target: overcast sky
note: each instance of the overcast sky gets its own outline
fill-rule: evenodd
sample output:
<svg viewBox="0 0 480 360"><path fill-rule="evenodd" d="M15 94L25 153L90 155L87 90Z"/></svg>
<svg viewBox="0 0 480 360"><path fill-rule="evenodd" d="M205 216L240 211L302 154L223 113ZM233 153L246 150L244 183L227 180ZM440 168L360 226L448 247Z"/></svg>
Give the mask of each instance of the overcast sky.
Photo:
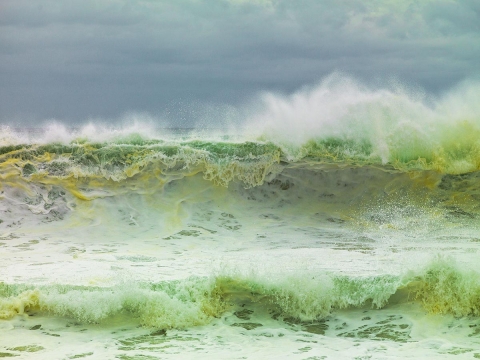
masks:
<svg viewBox="0 0 480 360"><path fill-rule="evenodd" d="M392 78L435 94L441 93L462 80L480 78L480 0L97 0L0 0L0 123L30 124L54 118L69 124L79 124L93 118L116 120L131 112L148 114L153 117L178 118L178 125L187 124L203 108L229 109L253 100L262 90L287 94L303 87L314 85L333 72L343 72L368 84Z"/></svg>

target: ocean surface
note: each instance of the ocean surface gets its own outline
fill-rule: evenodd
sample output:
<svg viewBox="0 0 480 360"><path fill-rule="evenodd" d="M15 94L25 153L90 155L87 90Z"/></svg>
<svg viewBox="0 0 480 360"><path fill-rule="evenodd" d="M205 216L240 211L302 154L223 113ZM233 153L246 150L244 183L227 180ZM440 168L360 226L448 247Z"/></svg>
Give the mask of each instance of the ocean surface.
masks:
<svg viewBox="0 0 480 360"><path fill-rule="evenodd" d="M0 133L0 357L53 359L317 359L480 358L480 116L477 87L452 90L450 94L434 101L398 91L372 90L345 83L323 85L289 97L265 96L265 107L254 114L240 127L220 130L194 129L165 129L139 124L119 128L95 125L72 129L58 123L34 129L3 126Z"/></svg>

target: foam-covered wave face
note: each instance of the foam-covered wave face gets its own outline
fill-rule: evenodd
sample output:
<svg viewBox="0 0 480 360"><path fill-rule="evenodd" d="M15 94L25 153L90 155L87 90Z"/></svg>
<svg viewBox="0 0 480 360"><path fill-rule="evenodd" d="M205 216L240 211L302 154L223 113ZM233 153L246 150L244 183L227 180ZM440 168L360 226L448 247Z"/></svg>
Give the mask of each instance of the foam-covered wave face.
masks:
<svg viewBox="0 0 480 360"><path fill-rule="evenodd" d="M478 100L480 93L480 83L465 83L460 85L441 97L430 97L420 91L410 90L397 85L389 88L374 88L365 86L350 78L339 75L331 75L318 86L301 91L289 96L266 94L263 99L263 109L251 118L248 127L250 131L260 133L262 139L278 144L286 154L293 158L307 156L324 157L339 161L348 160L389 164L401 169L430 169L455 174L479 170L480 163L480 106Z"/></svg>
<svg viewBox="0 0 480 360"><path fill-rule="evenodd" d="M152 284L123 284L109 288L60 285L47 285L41 286L0 284L0 319L7 319L26 312L39 311L56 316L73 318L86 323L98 323L120 315L124 315L147 326L163 328L184 328L205 324L229 310L237 310L248 304L254 307L273 310L278 316L295 318L305 321L318 320L330 315L336 310L362 307L381 308L390 304L404 304L418 300L430 313L451 314L457 316L480 315L480 284L478 275L475 271L462 269L450 259L438 258L421 270L403 275L383 275L364 277L354 277L329 273L255 274L220 274L211 278L195 277Z"/></svg>
<svg viewBox="0 0 480 360"><path fill-rule="evenodd" d="M322 219L337 218L362 227L387 227L413 232L408 228L421 218L434 227L445 222L472 221L478 213L478 172L461 175L446 175L432 171L402 172L392 168L348 163L331 163L307 158L296 162L285 162L278 147L270 143L245 142L241 143L194 141L171 143L160 140L135 139L130 144L123 140L119 144L112 142L104 144L75 142L70 144L21 145L12 148L0 157L4 161L0 163L1 189L1 209L5 211L0 228L18 228L16 218L30 219L35 223L66 219L69 214L89 218L92 210L99 219L110 218L118 206L134 206L145 221L158 225L161 217L168 224L180 224L197 210L199 214L210 210L206 204L226 198L236 203L236 215L241 216L259 211L265 216L274 214L288 223L300 216L314 224ZM128 220L112 217L111 222L120 221L129 223Z"/></svg>

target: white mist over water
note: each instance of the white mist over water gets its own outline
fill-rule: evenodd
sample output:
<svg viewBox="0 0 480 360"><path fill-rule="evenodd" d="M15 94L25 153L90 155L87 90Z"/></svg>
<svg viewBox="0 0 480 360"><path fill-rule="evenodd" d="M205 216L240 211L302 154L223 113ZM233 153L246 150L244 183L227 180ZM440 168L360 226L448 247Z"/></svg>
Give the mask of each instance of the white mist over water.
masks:
<svg viewBox="0 0 480 360"><path fill-rule="evenodd" d="M308 141L329 138L349 139L356 141L367 141L373 145L372 157L378 156L385 164L399 153L417 153L417 156L428 156L444 147L448 147L455 137L469 137L480 134L480 107L478 99L480 95L480 84L475 82L465 82L438 97L430 96L417 89L413 90L397 84L384 87L371 87L345 76L334 74L327 78L318 85L284 96L272 94L264 94L262 108L247 121L247 132L258 134L263 139L282 144L298 147ZM479 143L473 140L474 145L478 147Z"/></svg>

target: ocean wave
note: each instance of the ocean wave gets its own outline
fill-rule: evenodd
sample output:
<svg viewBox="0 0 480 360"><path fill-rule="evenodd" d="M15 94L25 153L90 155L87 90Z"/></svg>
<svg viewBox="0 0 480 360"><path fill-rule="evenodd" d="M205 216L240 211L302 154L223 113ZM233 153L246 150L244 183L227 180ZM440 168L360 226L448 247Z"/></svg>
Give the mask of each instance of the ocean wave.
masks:
<svg viewBox="0 0 480 360"><path fill-rule="evenodd" d="M333 74L315 86L303 89L287 96L265 93L254 106L245 106L239 123L227 130L203 129L175 129L155 128L152 118L148 123L135 121L124 126L89 124L79 128L70 128L57 122L35 129L17 129L2 125L0 136L0 162L14 164L25 169L25 175L43 171L51 175L74 176L78 177L96 175L119 181L137 174L151 162L159 163L166 167L182 166L187 169L199 165L206 178L225 186L238 177L248 186L260 185L271 163L304 161L311 159L318 162L387 166L403 171L433 170L443 174L463 174L480 170L480 109L478 103L480 84L472 81L462 83L439 96L429 95L418 89L409 88L396 83L383 86L368 86L342 74Z"/></svg>
<svg viewBox="0 0 480 360"><path fill-rule="evenodd" d="M237 204L237 210L250 212L247 207L257 204L278 216L289 203L289 209L313 221L315 214L323 214L325 218L333 217L364 227L389 227L406 230L419 221L436 227L446 222L471 221L478 215L479 183L480 172L461 174L445 174L432 170L416 170L402 171L392 166L350 161L323 160L306 156L301 160L288 162L282 156L281 150L270 143L213 143L196 141L174 146L159 143L138 145L126 144L90 145L82 144L33 146L10 151L0 156L4 160L0 165L1 208L13 211L1 217L0 229L12 225L18 217L44 222L64 219L70 213L92 212L89 207L77 206L86 201L100 201L105 198L115 198L118 204L126 203L143 204L141 197L156 198L152 206L138 205L142 214L172 215L176 220L176 207L157 206L159 202L175 204L203 202L226 196ZM102 206L115 212L115 202L103 204L95 209L96 218L103 218Z"/></svg>
<svg viewBox="0 0 480 360"><path fill-rule="evenodd" d="M7 319L20 314L39 311L49 315L72 318L85 323L99 323L121 314L146 326L161 328L185 328L205 324L228 311L235 311L248 304L270 310L283 317L291 317L304 321L313 321L328 317L337 310L367 307L379 309L393 305L397 306L414 302L420 303L428 312L435 314L452 314L456 316L480 316L480 278L478 272L470 269L463 269L450 258L437 258L420 270L406 272L402 275L382 275L358 277L329 273L265 274L218 274L209 278L197 277L151 284L124 284L112 287L88 287L61 285L0 284L0 318Z"/></svg>
<svg viewBox="0 0 480 360"><path fill-rule="evenodd" d="M94 143L86 141L76 141L66 144L58 143L42 144L19 144L0 147L0 175L4 179L16 177L32 182L47 183L51 180L64 179L102 180L116 182L121 182L134 177L162 177L171 174L186 176L201 173L205 179L221 186L227 186L233 181L241 181L246 188L262 185L269 174L275 172L279 164L283 166L298 166L307 163L317 165L344 167L376 166L388 171L392 169L404 172L432 171L447 175L460 175L480 171L480 133L467 123L462 123L450 128L448 132L456 137L431 146L419 139L416 145L412 143L415 133L410 134L410 140L406 141L392 136L389 146L389 156L385 159L378 155L374 144L366 139L359 140L340 137L334 137L311 139L299 146L294 146L285 142L249 141L244 142L195 140L180 141L143 139L136 136L129 140L116 141L108 143Z"/></svg>

